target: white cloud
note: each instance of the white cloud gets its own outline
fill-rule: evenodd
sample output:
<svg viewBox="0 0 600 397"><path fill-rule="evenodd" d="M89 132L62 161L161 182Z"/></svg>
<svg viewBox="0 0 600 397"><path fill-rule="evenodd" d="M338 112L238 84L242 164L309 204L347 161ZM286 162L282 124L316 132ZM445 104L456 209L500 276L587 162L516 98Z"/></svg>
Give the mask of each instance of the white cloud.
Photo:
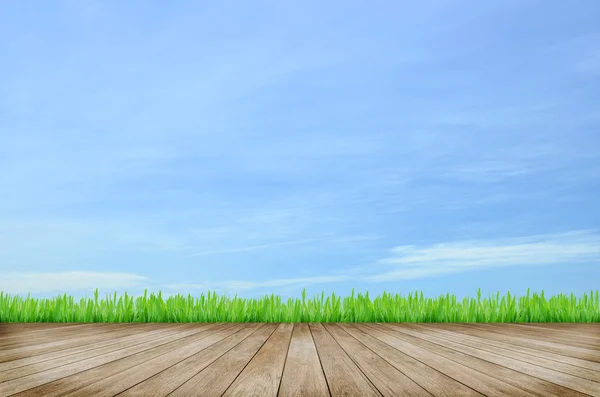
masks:
<svg viewBox="0 0 600 397"><path fill-rule="evenodd" d="M516 238L493 240L467 240L442 243L427 246L405 245L395 247L389 251L390 255L378 261L378 269L384 266L392 269L374 274L368 269L351 269L335 274L293 278L284 278L259 281L245 280L230 280L196 283L192 280L185 282L152 287L151 292L163 291L163 297L196 292L214 291L220 293L231 293L263 288L282 288L295 289L317 284L324 284L348 281L371 282L384 282L432 277L445 274L497 267L562 264L566 266L574 264L600 262L600 236L594 231L578 231L559 234L538 235ZM111 290L127 290L145 288L151 280L144 276L128 273L74 272L38 273L14 272L5 274L0 277L0 291L10 294L70 293L78 291L92 291L97 288L102 291Z"/></svg>
<svg viewBox="0 0 600 397"><path fill-rule="evenodd" d="M136 287L148 278L136 274L126 273L90 272L73 271L71 272L39 273L29 272L12 272L1 275L0 280L0 291L9 294L25 294L29 293L33 294L48 293L70 293L74 291L91 291L97 288L100 290L112 290Z"/></svg>
<svg viewBox="0 0 600 397"><path fill-rule="evenodd" d="M494 240L467 240L435 244L430 246L403 245L392 248L389 256L378 261L379 269L382 265L394 269L374 274L368 269L351 269L331 275L266 280L260 281L232 280L197 283L190 282L164 285L163 289L170 291L188 292L199 291L205 292L209 290L221 293L231 293L263 288L278 288L297 289L311 285L344 282L344 281L379 282L424 278L464 271L506 266L521 266L562 264L566 265L589 262L600 262L600 236L592 231L577 231L568 233L540 235Z"/></svg>
<svg viewBox="0 0 600 397"><path fill-rule="evenodd" d="M593 231L577 231L568 233L540 235L496 240L470 240L442 243L423 247L412 245L397 246L390 250L390 256L379 260L377 264L392 267L393 270L365 276L365 268L361 272L349 271L333 275L268 280L262 281L228 281L206 284L173 284L165 287L169 289L228 291L240 291L260 288L285 287L297 288L310 285L332 283L354 280L362 282L384 282L423 278L458 272L496 267L564 264L565 266L578 263L593 262L600 262L600 236Z"/></svg>
<svg viewBox="0 0 600 397"><path fill-rule="evenodd" d="M559 234L542 235L492 241L480 240L463 241L438 244L427 247L405 246L398 246L390 251L390 256L379 261L380 264L392 266L394 270L367 277L365 281L380 282L420 278L450 273L495 267L563 264L566 265L589 262L600 262L600 236L590 231L579 231Z"/></svg>

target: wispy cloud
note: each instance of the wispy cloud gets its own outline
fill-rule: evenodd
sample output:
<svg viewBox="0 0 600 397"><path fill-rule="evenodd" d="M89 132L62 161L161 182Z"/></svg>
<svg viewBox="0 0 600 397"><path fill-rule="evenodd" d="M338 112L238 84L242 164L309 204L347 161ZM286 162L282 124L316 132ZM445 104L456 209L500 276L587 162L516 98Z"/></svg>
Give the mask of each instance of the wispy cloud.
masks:
<svg viewBox="0 0 600 397"><path fill-rule="evenodd" d="M168 296L189 292L193 293L211 291L226 293L244 292L249 290L286 288L290 290L322 284L332 284L349 281L360 284L427 278L451 273L480 270L496 267L558 265L568 266L583 263L600 263L600 236L594 231L575 231L566 233L541 235L492 240L468 240L447 242L426 246L406 245L398 246L390 250L388 255L369 267L347 269L323 275L255 280L217 280L197 282L190 281L164 284L145 276L130 273L88 272L75 271L51 273L13 272L5 274L0 281L0 291L12 294L32 294L80 291L90 292L96 288L102 290L137 290L148 287L151 291L161 290ZM390 269L382 272L382 267Z"/></svg>
<svg viewBox="0 0 600 397"><path fill-rule="evenodd" d="M426 246L416 246L412 245L398 246L390 250L390 255L376 262L375 270L385 266L394 269L373 274L373 267L343 272L333 275L278 279L259 281L225 281L206 284L174 284L165 286L170 289L201 290L212 289L216 290L239 291L270 287L294 287L350 281L361 282L384 282L432 277L445 274L484 269L495 267L543 265L562 264L566 266L582 263L600 262L600 235L593 231L575 231L559 234L551 234L492 240L469 240L448 242Z"/></svg>
<svg viewBox="0 0 600 397"><path fill-rule="evenodd" d="M393 270L369 276L365 280L379 282L429 277L444 274L497 267L563 264L567 266L587 262L600 262L600 236L596 233L589 231L578 231L561 234L542 235L490 241L478 240L451 242L424 247L412 246L399 246L392 249L389 256L380 260L378 264L390 266Z"/></svg>

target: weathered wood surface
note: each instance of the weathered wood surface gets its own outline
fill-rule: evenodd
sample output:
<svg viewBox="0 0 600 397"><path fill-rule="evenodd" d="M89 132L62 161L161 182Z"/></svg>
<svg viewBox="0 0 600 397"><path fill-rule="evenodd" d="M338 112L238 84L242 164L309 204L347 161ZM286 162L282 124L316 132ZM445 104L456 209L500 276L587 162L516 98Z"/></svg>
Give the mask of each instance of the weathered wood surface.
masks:
<svg viewBox="0 0 600 397"><path fill-rule="evenodd" d="M254 324L0 324L0 396L43 396L47 397L78 396L303 396L307 397L336 396L569 396L573 397L600 396L600 324L289 324Z"/></svg>

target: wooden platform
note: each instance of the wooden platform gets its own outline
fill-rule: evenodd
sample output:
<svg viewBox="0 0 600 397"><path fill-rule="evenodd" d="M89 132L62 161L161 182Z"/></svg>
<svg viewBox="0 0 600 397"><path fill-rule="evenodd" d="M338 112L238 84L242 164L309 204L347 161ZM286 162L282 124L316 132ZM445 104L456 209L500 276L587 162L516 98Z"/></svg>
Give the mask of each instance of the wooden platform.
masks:
<svg viewBox="0 0 600 397"><path fill-rule="evenodd" d="M0 396L189 396L446 396L450 397L465 396L600 396L600 324L283 324L0 324Z"/></svg>

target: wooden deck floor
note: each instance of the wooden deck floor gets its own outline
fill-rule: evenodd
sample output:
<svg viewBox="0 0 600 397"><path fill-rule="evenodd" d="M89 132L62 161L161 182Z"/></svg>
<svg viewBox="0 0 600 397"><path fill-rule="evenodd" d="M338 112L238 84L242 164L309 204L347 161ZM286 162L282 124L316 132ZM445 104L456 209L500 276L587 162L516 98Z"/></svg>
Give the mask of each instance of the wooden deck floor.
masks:
<svg viewBox="0 0 600 397"><path fill-rule="evenodd" d="M0 396L173 396L362 396L564 396L600 396L600 324L312 324L0 324Z"/></svg>

